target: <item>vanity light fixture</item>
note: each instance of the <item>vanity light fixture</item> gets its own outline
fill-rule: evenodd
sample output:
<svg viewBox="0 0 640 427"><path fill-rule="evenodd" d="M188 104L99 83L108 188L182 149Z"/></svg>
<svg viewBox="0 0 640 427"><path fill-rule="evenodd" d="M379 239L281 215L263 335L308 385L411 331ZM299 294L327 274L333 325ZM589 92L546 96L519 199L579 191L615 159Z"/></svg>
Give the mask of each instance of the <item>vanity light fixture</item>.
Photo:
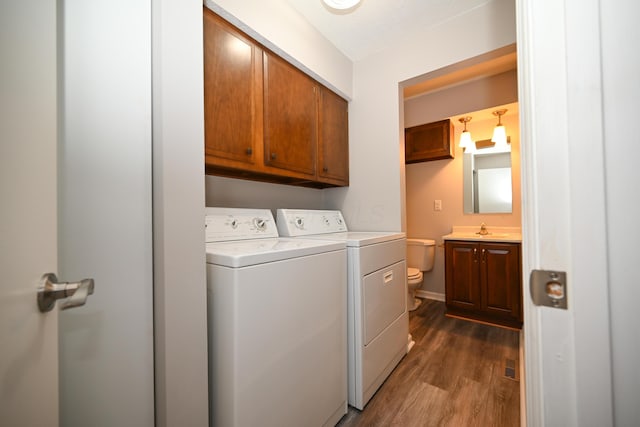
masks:
<svg viewBox="0 0 640 427"><path fill-rule="evenodd" d="M473 117L468 116L457 119L464 124L464 129L460 137L459 146L464 149L468 153L475 152L476 147L475 146L475 142L471 139L471 135L467 128L467 124Z"/></svg>
<svg viewBox="0 0 640 427"><path fill-rule="evenodd" d="M352 8L359 4L361 0L323 0L323 3L329 7L330 8L340 10L344 10Z"/></svg>
<svg viewBox="0 0 640 427"><path fill-rule="evenodd" d="M491 141L495 143L495 148L506 148L508 147L507 143L507 139L505 127L501 123L501 116L507 112L507 109L501 109L493 112L493 115L498 116L498 123L494 129L493 134Z"/></svg>

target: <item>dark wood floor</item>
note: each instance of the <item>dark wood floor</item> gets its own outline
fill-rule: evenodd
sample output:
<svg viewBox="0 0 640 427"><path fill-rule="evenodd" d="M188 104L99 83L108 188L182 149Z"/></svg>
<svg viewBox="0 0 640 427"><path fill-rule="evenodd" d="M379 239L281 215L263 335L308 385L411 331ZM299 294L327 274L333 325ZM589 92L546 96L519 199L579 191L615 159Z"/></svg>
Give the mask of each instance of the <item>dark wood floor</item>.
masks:
<svg viewBox="0 0 640 427"><path fill-rule="evenodd" d="M460 426L504 427L520 426L519 333L512 330L446 317L444 303L431 300L423 300L421 307L410 314L410 330L416 343L414 347L400 363L362 411L351 408L338 425L342 427L353 426ZM515 371L515 379L509 377Z"/></svg>

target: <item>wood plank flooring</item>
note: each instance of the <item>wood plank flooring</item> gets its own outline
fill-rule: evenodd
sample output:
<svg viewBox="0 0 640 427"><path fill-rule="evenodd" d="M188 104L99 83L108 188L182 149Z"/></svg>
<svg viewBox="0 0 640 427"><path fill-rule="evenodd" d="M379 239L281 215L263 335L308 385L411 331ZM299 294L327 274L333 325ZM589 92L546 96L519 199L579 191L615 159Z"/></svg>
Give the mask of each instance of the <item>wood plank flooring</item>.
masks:
<svg viewBox="0 0 640 427"><path fill-rule="evenodd" d="M520 421L519 348L519 332L464 320L446 317L444 302L424 299L420 308L410 314L410 331L416 343L414 347L400 363L362 411L349 407L349 411L337 425L342 427L361 426L373 427L380 426L453 426L506 427L519 426ZM508 358L515 362L515 379L504 376Z"/></svg>

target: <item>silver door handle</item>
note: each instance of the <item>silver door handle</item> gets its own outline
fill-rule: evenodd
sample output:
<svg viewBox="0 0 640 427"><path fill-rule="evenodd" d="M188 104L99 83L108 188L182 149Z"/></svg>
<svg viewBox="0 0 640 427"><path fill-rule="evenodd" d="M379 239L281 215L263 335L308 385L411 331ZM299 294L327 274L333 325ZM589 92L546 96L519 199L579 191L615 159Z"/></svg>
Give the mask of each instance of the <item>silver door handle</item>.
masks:
<svg viewBox="0 0 640 427"><path fill-rule="evenodd" d="M37 298L38 306L41 312L47 312L53 309L57 300L64 298L70 298L64 302L61 308L63 310L84 305L88 296L94 293L94 279L84 279L78 282L59 282L55 274L51 273L43 274L42 283L37 292Z"/></svg>

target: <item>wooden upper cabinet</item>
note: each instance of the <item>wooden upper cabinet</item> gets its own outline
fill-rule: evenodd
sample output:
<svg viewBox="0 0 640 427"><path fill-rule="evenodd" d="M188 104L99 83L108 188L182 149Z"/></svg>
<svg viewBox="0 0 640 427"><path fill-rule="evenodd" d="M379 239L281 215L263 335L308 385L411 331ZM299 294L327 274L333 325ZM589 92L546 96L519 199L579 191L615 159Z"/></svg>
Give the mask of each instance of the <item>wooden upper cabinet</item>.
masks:
<svg viewBox="0 0 640 427"><path fill-rule="evenodd" d="M331 91L321 87L320 92L320 101L319 118L320 130L318 146L318 179L323 182L345 186L349 184L348 120L348 102Z"/></svg>
<svg viewBox="0 0 640 427"><path fill-rule="evenodd" d="M204 6L203 11L204 39L204 78L205 168L207 174L217 175L319 188L348 185L348 102L257 42Z"/></svg>
<svg viewBox="0 0 640 427"><path fill-rule="evenodd" d="M318 120L318 104L317 100L318 84L313 80L283 60L268 52L264 52L264 131L265 161L266 165L305 174L311 179L315 178L316 168L316 151L318 136L317 124Z"/></svg>
<svg viewBox="0 0 640 427"><path fill-rule="evenodd" d="M449 158L454 158L454 144L452 140L454 133L453 125L449 119L440 121L429 123L405 129L405 163L414 163Z"/></svg>
<svg viewBox="0 0 640 427"><path fill-rule="evenodd" d="M204 102L205 124L205 154L207 162L224 166L253 165L262 150L257 145L261 143L260 127L258 121L262 88L261 81L262 76L261 49L232 26L208 9L204 7Z"/></svg>

